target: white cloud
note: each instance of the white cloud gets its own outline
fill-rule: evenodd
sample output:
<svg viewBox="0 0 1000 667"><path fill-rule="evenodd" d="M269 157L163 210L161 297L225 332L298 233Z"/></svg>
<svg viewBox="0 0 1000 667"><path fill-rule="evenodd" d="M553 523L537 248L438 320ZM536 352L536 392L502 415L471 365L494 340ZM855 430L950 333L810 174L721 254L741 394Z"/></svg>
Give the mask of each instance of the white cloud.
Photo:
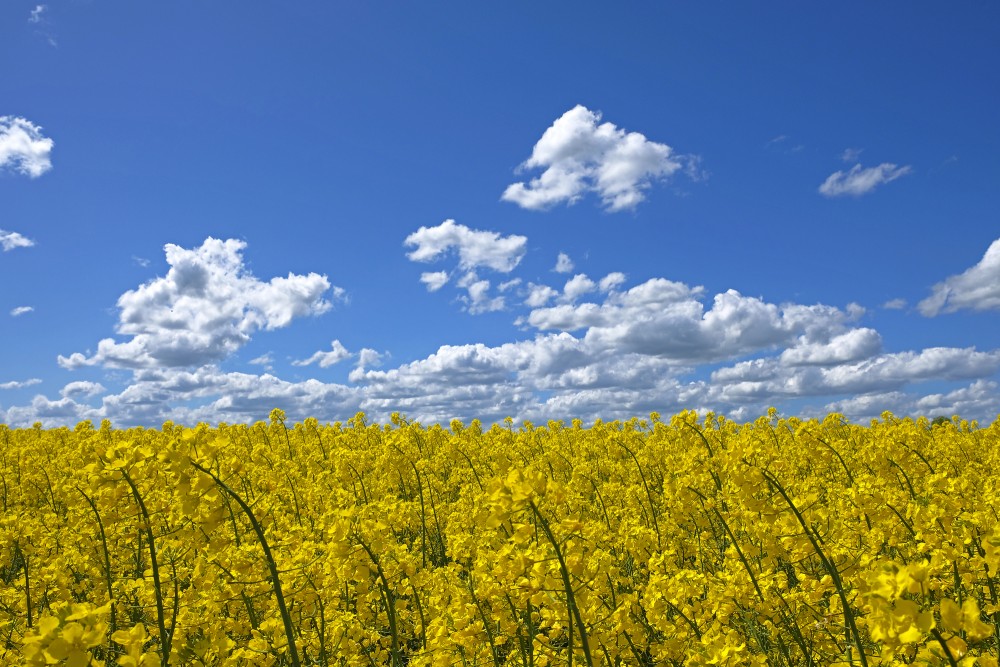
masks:
<svg viewBox="0 0 1000 667"><path fill-rule="evenodd" d="M381 353L374 349L365 347L361 349L354 369L349 373L349 378L352 382L356 382L359 377L363 377L366 372L371 368L377 368L382 366L385 360L388 355L385 353Z"/></svg>
<svg viewBox="0 0 1000 667"><path fill-rule="evenodd" d="M166 259L171 268L165 277L155 279L122 295L116 303L120 311L116 332L131 339L120 343L110 338L100 340L96 354L88 358L80 353L58 358L60 365L70 369L90 365L130 368L197 366L221 360L246 344L256 330L271 330L287 326L295 317L325 313L332 305L323 297L332 288L327 277L314 273L274 278L267 282L260 281L244 268L242 252L246 245L243 241L208 238L199 248L187 249L171 244L165 246Z"/></svg>
<svg viewBox="0 0 1000 667"><path fill-rule="evenodd" d="M854 395L898 391L911 384L931 380L966 380L987 378L1000 371L1000 350L981 352L973 348L938 348L881 354L865 359L828 366L786 365L781 358L764 358L739 363L712 373L715 395L720 400L737 401L750 396L761 396L773 401L795 397L845 394Z"/></svg>
<svg viewBox="0 0 1000 667"><path fill-rule="evenodd" d="M15 425L42 419L70 423L74 420L108 418L117 424L155 425L168 418L181 423L260 420L274 407L285 409L291 419L342 420L363 409L372 420L385 421L394 410L423 423L478 418L488 423L512 416L518 419L617 418L689 408L717 411L739 420L755 417L771 405L788 406L805 417L825 404L852 417L889 409L898 414L955 412L981 420L997 407L1000 349L946 348L884 352L878 331L854 324L866 311L855 303L841 308L825 305L775 304L728 289L708 299L703 288L657 277L624 290L625 276L615 272L596 283L582 273L569 280L563 291L531 283L515 291L535 304L520 323L536 328L533 338L500 344L443 345L429 355L387 368L388 353L365 347L352 356L340 342L293 364L322 366L353 358L347 385L310 379L294 383L266 374L224 372L212 361L195 368L132 365L132 381L121 392L109 394L95 383L70 383L57 401L38 395L27 405L0 410L0 420ZM469 309L491 307L490 284L468 268L456 281ZM221 290L207 281L169 274L142 287L168 281L174 288L163 292L175 296L181 284L209 295ZM139 319L153 335L168 323L151 315ZM98 355L63 361L115 365ZM727 363L706 376L702 363ZM226 322L241 322L241 316L218 311ZM241 303L240 289L229 289L229 297ZM942 382L966 384L940 390ZM128 321L122 304L120 328ZM272 362L268 354L250 362ZM251 329L266 328L265 317ZM923 389L931 381L938 394ZM242 277L259 283L241 268ZM169 260L172 271L183 263ZM178 305L173 296L163 303Z"/></svg>
<svg viewBox="0 0 1000 667"><path fill-rule="evenodd" d="M475 272L469 271L456 283L460 287L466 289L468 294L459 298L465 303L465 310L471 314L478 314L503 310L506 304L503 296L489 297L490 281L479 277Z"/></svg>
<svg viewBox="0 0 1000 667"><path fill-rule="evenodd" d="M811 340L805 336L801 337L796 345L783 351L780 358L783 363L790 365L828 365L841 364L871 357L880 352L882 347L881 337L876 330L868 328L856 328L831 337L827 340Z"/></svg>
<svg viewBox="0 0 1000 667"><path fill-rule="evenodd" d="M270 372L273 368L274 359L271 353L269 352L249 360L247 363L253 365L257 365L261 366L266 370Z"/></svg>
<svg viewBox="0 0 1000 667"><path fill-rule="evenodd" d="M907 307L907 303L906 299L900 298L896 298L887 301L881 306L885 309L894 310L901 310Z"/></svg>
<svg viewBox="0 0 1000 667"><path fill-rule="evenodd" d="M528 283L528 294L524 304L531 308L538 308L545 305L559 294L556 290L549 286L541 284Z"/></svg>
<svg viewBox="0 0 1000 667"><path fill-rule="evenodd" d="M60 392L63 398L90 397L106 392L106 388L101 384L97 382L87 381L75 381L66 384Z"/></svg>
<svg viewBox="0 0 1000 667"><path fill-rule="evenodd" d="M427 286L428 291L433 292L438 290L444 286L449 280L449 274L445 271L440 271L436 272L425 272L421 274L420 281Z"/></svg>
<svg viewBox="0 0 1000 667"><path fill-rule="evenodd" d="M519 278L515 278L501 283L497 286L498 292L505 292L516 286L521 284L522 280Z"/></svg>
<svg viewBox="0 0 1000 667"><path fill-rule="evenodd" d="M516 182L507 187L501 198L528 209L545 209L559 203L574 203L587 192L598 193L606 210L615 211L633 208L645 198L644 191L649 188L654 180L666 178L682 168L688 157L675 155L669 146L649 140L639 132L627 132L608 122L600 123L601 114L578 104L559 118L546 130L533 149L531 157L521 165L521 169L543 169L542 173L528 183Z"/></svg>
<svg viewBox="0 0 1000 667"><path fill-rule="evenodd" d="M597 284L592 281L586 274L577 274L564 284L562 300L566 302L571 303L575 301L580 297L597 289Z"/></svg>
<svg viewBox="0 0 1000 667"><path fill-rule="evenodd" d="M53 140L42 135L40 127L23 118L10 116L0 116L0 169L8 168L36 179L51 168L50 154L54 144Z"/></svg>
<svg viewBox="0 0 1000 667"><path fill-rule="evenodd" d="M819 363L872 350L879 337L874 331L834 338L844 333L846 323L856 319L864 310L853 304L843 310L825 305L774 304L730 290L715 296L709 310L700 302L703 289L657 277L623 292L610 291L602 303L573 304L566 296L559 305L534 308L522 322L541 330L574 331L586 329L585 340L596 348L653 356L679 363L718 361L741 355L797 346L798 363ZM592 282L573 292L584 292L593 286Z"/></svg>
<svg viewBox="0 0 1000 667"><path fill-rule="evenodd" d="M950 313L965 309L977 311L994 310L1000 309L1000 239L996 239L989 247L980 262L960 274L951 276L933 286L930 296L919 302L918 308L923 315L930 317L943 313Z"/></svg>
<svg viewBox="0 0 1000 667"><path fill-rule="evenodd" d="M143 268L147 268L150 264L150 260L148 259L132 255L131 260L137 265Z"/></svg>
<svg viewBox="0 0 1000 667"><path fill-rule="evenodd" d="M556 264L552 271L559 273L570 273L574 268L574 264L568 255L562 252L561 251L558 255Z"/></svg>
<svg viewBox="0 0 1000 667"><path fill-rule="evenodd" d="M929 417L958 415L970 418L992 419L997 416L1000 397L997 383L989 380L979 379L966 386L955 389L945 393L937 393L920 396L901 391L874 393L838 400L827 404L823 410L830 412L839 412L850 415L855 420L861 422L879 418L882 412L889 411L896 415L921 415Z"/></svg>
<svg viewBox="0 0 1000 667"><path fill-rule="evenodd" d="M12 317L17 317L34 311L34 308L30 306L20 306L16 307L9 312Z"/></svg>
<svg viewBox="0 0 1000 667"><path fill-rule="evenodd" d="M849 163L854 162L856 163L859 160L860 156L864 149L860 148L847 148L841 153L840 157L841 161Z"/></svg>
<svg viewBox="0 0 1000 667"><path fill-rule="evenodd" d="M21 247L31 247L35 245L34 241L18 233L0 229L0 245L5 252Z"/></svg>
<svg viewBox="0 0 1000 667"><path fill-rule="evenodd" d="M43 381L37 378L32 378L24 381L11 381L0 383L0 390L10 390L19 389L39 384Z"/></svg>
<svg viewBox="0 0 1000 667"><path fill-rule="evenodd" d="M516 267L526 252L527 237L517 235L501 236L498 232L473 230L450 219L434 227L421 227L406 238L404 242L405 246L417 246L406 255L411 261L427 262L439 259L453 249L458 252L460 268L468 270L480 267L486 267L502 273L508 273Z"/></svg>
<svg viewBox="0 0 1000 667"><path fill-rule="evenodd" d="M341 341L335 339L331 343L331 350L327 351L317 351L308 358L303 360L293 361L292 364L298 366L305 366L313 364L317 364L322 368L327 368L340 362L352 356L350 352L339 342Z"/></svg>
<svg viewBox="0 0 1000 667"><path fill-rule="evenodd" d="M825 196L832 197L848 195L855 196L860 196L870 192L880 185L890 182L912 172L911 166L904 166L900 167L891 163L883 163L875 167L864 168L858 163L848 171L837 171L830 175L819 187L819 192Z"/></svg>
<svg viewBox="0 0 1000 667"><path fill-rule="evenodd" d="M502 273L509 273L519 264L527 249L527 238L519 235L502 236L496 232L470 229L451 220L447 220L436 227L421 227L405 239L404 245L416 248L406 255L412 261L427 262L437 260L454 250L459 257L458 269L464 273L455 283L458 288L466 290L466 295L459 297L467 313L474 314L503 310L506 306L504 296L491 297L489 293L491 282L478 276L476 269L489 269ZM437 291L450 280L450 274L444 271L422 273L420 278L430 291ZM520 278L502 282L499 291L504 291L519 283Z"/></svg>
<svg viewBox="0 0 1000 667"><path fill-rule="evenodd" d="M35 8L31 10L28 21L29 23L36 24L42 22L44 18L43 15L47 10L47 6L39 4Z"/></svg>
<svg viewBox="0 0 1000 667"><path fill-rule="evenodd" d="M927 395L914 400L914 408L907 412L933 416L940 415L973 415L980 414L1000 417L998 384L993 381L979 379L969 385L946 393L939 393Z"/></svg>
<svg viewBox="0 0 1000 667"><path fill-rule="evenodd" d="M618 272L611 272L599 281L598 287L601 292L607 292L615 289L620 286L625 282L626 278L625 274Z"/></svg>

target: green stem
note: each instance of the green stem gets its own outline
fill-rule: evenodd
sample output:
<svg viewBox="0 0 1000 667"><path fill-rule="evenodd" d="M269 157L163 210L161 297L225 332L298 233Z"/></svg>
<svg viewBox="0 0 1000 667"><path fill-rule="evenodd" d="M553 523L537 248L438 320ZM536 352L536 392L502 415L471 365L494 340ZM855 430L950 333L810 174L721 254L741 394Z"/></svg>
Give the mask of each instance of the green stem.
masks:
<svg viewBox="0 0 1000 667"><path fill-rule="evenodd" d="M277 567L262 527L248 504L224 482L211 471L192 460L191 462L194 467L205 474L209 475L222 490L237 502L248 518L264 552L266 562L269 570L271 582L284 626L291 662L294 667L299 667L300 663L295 642L294 628L283 596Z"/></svg>

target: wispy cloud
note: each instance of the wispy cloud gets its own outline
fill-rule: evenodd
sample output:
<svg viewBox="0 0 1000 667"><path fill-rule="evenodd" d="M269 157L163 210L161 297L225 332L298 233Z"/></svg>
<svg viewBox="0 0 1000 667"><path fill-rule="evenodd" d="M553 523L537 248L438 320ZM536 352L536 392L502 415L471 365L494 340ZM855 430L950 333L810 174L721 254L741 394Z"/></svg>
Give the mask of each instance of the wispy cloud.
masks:
<svg viewBox="0 0 1000 667"><path fill-rule="evenodd" d="M853 162L857 162L864 149L860 148L847 148L840 154L840 159L844 162L850 163Z"/></svg>
<svg viewBox="0 0 1000 667"><path fill-rule="evenodd" d="M800 143L793 143L787 135L782 134L775 137L770 140L765 144L765 148L769 150L788 154L793 153L798 153L806 147Z"/></svg>
<svg viewBox="0 0 1000 667"><path fill-rule="evenodd" d="M848 171L838 171L830 175L819 187L819 192L825 196L829 197L846 196L844 195L859 196L870 193L877 187L895 180L913 171L910 166L898 166L892 163L883 163L875 167L863 168L861 164L857 164Z"/></svg>
<svg viewBox="0 0 1000 667"><path fill-rule="evenodd" d="M17 317L34 311L34 308L31 306L20 306L16 307L9 312L12 317Z"/></svg>
<svg viewBox="0 0 1000 667"><path fill-rule="evenodd" d="M48 17L48 6L43 4L38 4L30 11L28 19L29 24L36 26L35 34L45 39L52 47L57 47L58 43L53 33L45 27L49 24Z"/></svg>
<svg viewBox="0 0 1000 667"><path fill-rule="evenodd" d="M701 174L700 163L692 156L677 155L669 145L648 140L642 133L626 131L609 122L600 123L601 113L579 105L564 114L552 124L534 146L531 157L519 167L524 170L543 169L542 173L528 183L518 182L509 185L501 196L503 200L515 203L523 208L536 210L545 209L560 203L573 204L588 192L596 193L608 211L630 210L645 199L645 192L655 180L669 177L690 162L694 161L693 173Z"/></svg>
<svg viewBox="0 0 1000 667"><path fill-rule="evenodd" d="M43 381L38 378L32 378L24 381L11 381L0 383L0 390L13 390L35 385L39 384Z"/></svg>
<svg viewBox="0 0 1000 667"><path fill-rule="evenodd" d="M7 116L0 116L0 169L9 169L33 178L39 177L52 167L50 156L54 144L53 140L42 135L42 128L21 117Z"/></svg>

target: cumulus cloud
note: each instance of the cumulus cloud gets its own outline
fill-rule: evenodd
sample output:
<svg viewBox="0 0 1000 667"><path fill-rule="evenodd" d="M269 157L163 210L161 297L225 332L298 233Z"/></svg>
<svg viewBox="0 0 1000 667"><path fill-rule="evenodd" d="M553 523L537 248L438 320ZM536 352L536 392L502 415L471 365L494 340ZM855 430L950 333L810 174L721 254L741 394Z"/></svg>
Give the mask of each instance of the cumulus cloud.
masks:
<svg viewBox="0 0 1000 667"><path fill-rule="evenodd" d="M47 10L47 6L39 4L35 6L35 8L31 10L28 21L29 23L36 24L42 22L44 17L43 15Z"/></svg>
<svg viewBox="0 0 1000 667"><path fill-rule="evenodd" d="M612 272L602 278L598 284L598 287L601 292L607 292L615 289L624 283L626 279L625 273L617 272Z"/></svg>
<svg viewBox="0 0 1000 667"><path fill-rule="evenodd" d="M484 267L503 273L508 273L516 267L526 252L527 237L517 235L501 236L498 232L475 230L449 219L434 227L421 227L406 238L403 245L416 247L406 255L411 261L426 262L437 260L453 250L458 254L460 268L467 270Z"/></svg>
<svg viewBox="0 0 1000 667"><path fill-rule="evenodd" d="M656 277L624 292L610 291L602 303L584 303L573 305L570 298L564 298L564 303L532 310L525 321L539 330L573 331L586 328L586 341L602 348L669 358L679 362L714 361L791 344L797 336L804 335L812 341L813 332L835 330L854 317L852 309L842 310L829 306L777 305L730 290L716 295L707 310L700 300L704 289ZM596 287L593 283L581 280L578 289L566 290L566 297L577 296Z"/></svg>
<svg viewBox="0 0 1000 667"><path fill-rule="evenodd" d="M960 310L986 311L1000 309L1000 239L996 239L989 247L980 262L960 274L949 277L935 285L930 296L919 302L918 309L925 316L932 317L942 313L951 313Z"/></svg>
<svg viewBox="0 0 1000 667"><path fill-rule="evenodd" d="M428 291L433 292L442 288L449 280L449 274L445 271L439 271L437 272L425 272L421 274L420 281L426 285Z"/></svg>
<svg viewBox="0 0 1000 667"><path fill-rule="evenodd" d="M528 283L527 295L524 304L531 308L538 308L544 306L559 294L556 290L549 286L542 284Z"/></svg>
<svg viewBox="0 0 1000 667"><path fill-rule="evenodd" d="M106 392L106 388L98 382L88 381L75 381L66 384L60 392L63 398L86 398L95 396Z"/></svg>
<svg viewBox="0 0 1000 667"><path fill-rule="evenodd" d="M561 299L567 302L572 303L585 294L595 291L598 285L592 281L586 274L577 274L565 283Z"/></svg>
<svg viewBox="0 0 1000 667"><path fill-rule="evenodd" d="M34 308L30 306L20 306L16 307L9 312L12 317L17 317L34 311Z"/></svg>
<svg viewBox="0 0 1000 667"><path fill-rule="evenodd" d="M252 275L243 264L242 252L246 246L244 241L208 238L200 247L189 250L173 244L165 245L166 259L171 268L165 277L157 278L123 294L118 298L119 318L116 333L130 338L122 343L110 338L100 340L96 353L89 357L77 352L68 357L58 356L59 364L69 369L93 365L128 368L180 367L202 365L224 359L248 342L254 332L285 327L296 317L320 314L330 309L331 303L323 297L332 289L328 277L314 273L276 277L265 283Z"/></svg>
<svg viewBox="0 0 1000 667"><path fill-rule="evenodd" d="M877 331L869 328L856 328L831 337L827 340L811 340L805 336L801 337L796 345L783 351L780 358L783 363L790 365L830 365L850 362L871 357L880 352L882 347L882 340Z"/></svg>
<svg viewBox="0 0 1000 667"><path fill-rule="evenodd" d="M349 375L349 379L354 382L368 371L368 369L381 367L388 355L371 348L366 347L360 350L355 366Z"/></svg>
<svg viewBox="0 0 1000 667"><path fill-rule="evenodd" d="M542 173L527 183L519 182L508 185L501 198L527 209L545 209L560 203L573 204L588 192L596 193L608 211L618 211L633 208L646 198L644 193L655 180L667 178L679 170L691 159L687 156L676 155L670 146L648 140L642 133L626 131L609 122L601 123L601 113L578 105L557 119L543 134L533 149L531 157L519 167L524 170L541 169Z"/></svg>
<svg viewBox="0 0 1000 667"><path fill-rule="evenodd" d="M21 117L0 116L0 170L7 168L33 178L39 177L52 168L50 156L54 143L52 139L43 136L40 127Z"/></svg>
<svg viewBox="0 0 1000 667"><path fill-rule="evenodd" d="M350 352L346 349L340 341L335 339L331 343L331 349L328 351L318 351L306 359L302 360L293 361L292 364L298 366L305 366L313 364L317 364L322 368L327 368L340 362L352 356Z"/></svg>
<svg viewBox="0 0 1000 667"><path fill-rule="evenodd" d="M559 273L568 273L572 272L574 268L574 264L571 259L567 254L560 252L558 255L556 264L552 271Z"/></svg>
<svg viewBox="0 0 1000 667"><path fill-rule="evenodd" d="M10 390L19 389L39 384L43 381L38 378L32 378L24 381L11 381L0 383L0 390Z"/></svg>
<svg viewBox="0 0 1000 667"><path fill-rule="evenodd" d="M5 252L10 251L16 248L25 247L31 247L35 245L34 241L18 233L0 229L0 246Z"/></svg>
<svg viewBox="0 0 1000 667"><path fill-rule="evenodd" d="M895 180L912 172L911 166L898 166L892 163L883 163L874 167L865 168L859 163L846 172L838 170L829 176L819 187L819 192L827 197L849 196L859 196L870 193L877 187Z"/></svg>

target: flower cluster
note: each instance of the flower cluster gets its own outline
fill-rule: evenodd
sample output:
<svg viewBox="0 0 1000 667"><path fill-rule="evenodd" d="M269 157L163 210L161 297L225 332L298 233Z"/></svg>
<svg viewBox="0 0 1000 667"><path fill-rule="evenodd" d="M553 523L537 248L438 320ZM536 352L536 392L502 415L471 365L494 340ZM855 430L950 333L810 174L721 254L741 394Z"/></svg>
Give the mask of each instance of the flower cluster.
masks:
<svg viewBox="0 0 1000 667"><path fill-rule="evenodd" d="M1000 654L1000 420L987 427L961 421L883 418L863 427L833 413L822 420L781 419L774 412L746 424L692 412L607 423L498 424L486 429L477 421L425 428L394 414L390 424L369 424L362 413L342 424L291 423L276 409L266 423L116 430L108 422L49 430L0 428L0 662L36 665L322 665L369 666L732 665L790 666L906 664L997 667Z"/></svg>

